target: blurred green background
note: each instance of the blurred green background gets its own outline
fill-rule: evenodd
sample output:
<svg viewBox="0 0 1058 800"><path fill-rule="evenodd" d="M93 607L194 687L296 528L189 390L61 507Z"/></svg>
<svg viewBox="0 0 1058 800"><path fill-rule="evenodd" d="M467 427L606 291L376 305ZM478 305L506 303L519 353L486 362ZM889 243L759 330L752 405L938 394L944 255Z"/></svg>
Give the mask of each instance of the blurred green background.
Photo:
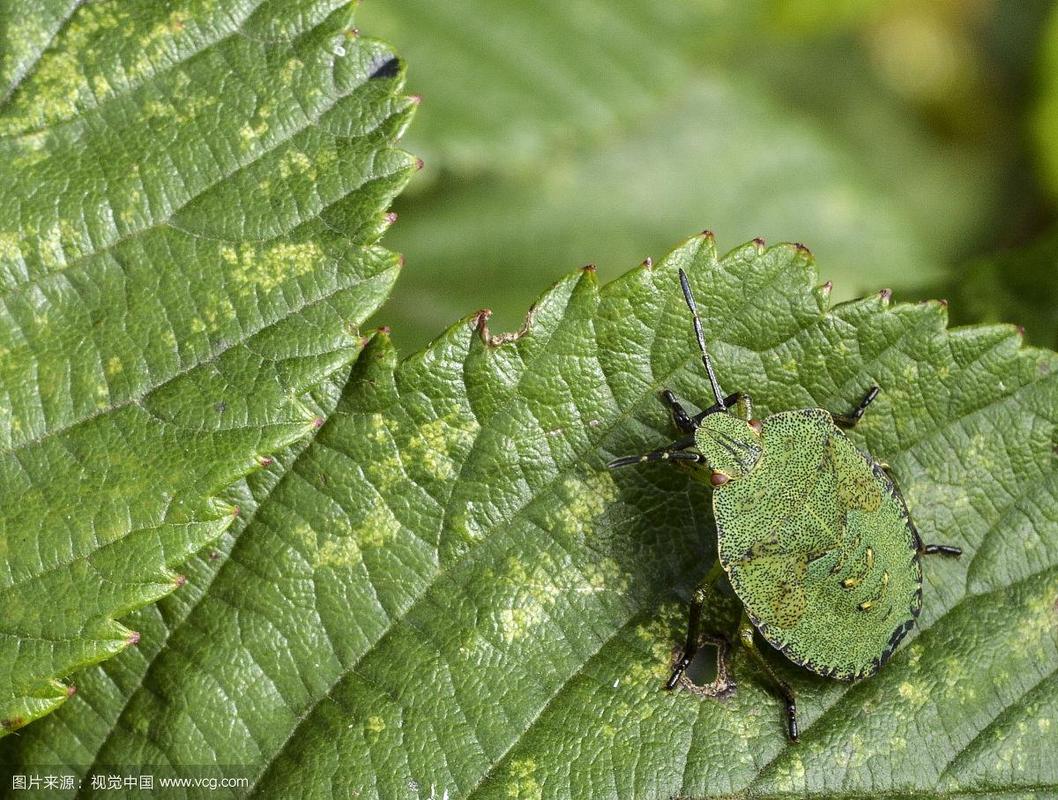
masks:
<svg viewBox="0 0 1058 800"><path fill-rule="evenodd" d="M1058 345L1058 234L1053 232L1058 181L1058 18L1053 0L613 0L368 0L357 14L361 32L390 40L409 61L409 90L424 99L404 145L426 164L395 207L400 216L385 244L406 254L406 267L391 300L373 323L392 325L398 346L407 354L476 308L491 307L493 331L516 329L532 300L564 272L595 262L604 281L708 227L724 250L756 236L805 242L817 256L822 278L834 281L834 298L845 299L889 286L899 301L934 295L950 299L953 322L1008 321L1024 325L1032 342Z"/></svg>

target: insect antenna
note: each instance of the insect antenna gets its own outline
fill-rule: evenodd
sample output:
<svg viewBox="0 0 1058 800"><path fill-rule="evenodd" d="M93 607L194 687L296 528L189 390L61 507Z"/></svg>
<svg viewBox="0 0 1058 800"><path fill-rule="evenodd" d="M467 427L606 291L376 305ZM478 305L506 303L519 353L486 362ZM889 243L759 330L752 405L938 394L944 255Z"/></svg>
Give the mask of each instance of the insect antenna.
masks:
<svg viewBox="0 0 1058 800"><path fill-rule="evenodd" d="M706 370L718 405L723 409L727 409L726 402L707 351L703 328L697 308L686 273L680 267L679 272L680 282L686 303L693 316L693 322L696 339L702 355L702 360Z"/></svg>

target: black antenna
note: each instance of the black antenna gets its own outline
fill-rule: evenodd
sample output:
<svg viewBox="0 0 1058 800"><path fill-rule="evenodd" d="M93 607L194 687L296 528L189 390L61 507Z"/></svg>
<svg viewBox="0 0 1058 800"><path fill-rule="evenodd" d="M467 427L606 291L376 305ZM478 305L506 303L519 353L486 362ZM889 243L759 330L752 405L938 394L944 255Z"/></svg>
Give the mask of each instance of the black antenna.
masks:
<svg viewBox="0 0 1058 800"><path fill-rule="evenodd" d="M685 271L680 267L679 276L681 285L686 302L693 316L694 329L698 345L702 355L702 360L708 375L718 405L726 411L727 407L725 402L724 396L713 368L711 360L707 352L703 328Z"/></svg>

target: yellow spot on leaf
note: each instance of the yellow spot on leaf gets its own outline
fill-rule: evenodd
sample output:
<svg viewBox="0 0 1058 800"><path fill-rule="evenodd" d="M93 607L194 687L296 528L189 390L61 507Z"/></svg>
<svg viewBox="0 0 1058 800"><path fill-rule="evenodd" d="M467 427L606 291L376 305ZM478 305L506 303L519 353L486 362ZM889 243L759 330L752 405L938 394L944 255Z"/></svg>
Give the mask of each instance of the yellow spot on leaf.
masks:
<svg viewBox="0 0 1058 800"><path fill-rule="evenodd" d="M928 702L929 694L925 687L908 681L904 681L899 685L898 690L900 696L910 704L916 710L922 707Z"/></svg>
<svg viewBox="0 0 1058 800"><path fill-rule="evenodd" d="M534 759L529 758L524 759L516 759L511 763L509 771L510 777L506 787L506 793L509 798L515 798L519 800L540 800L542 796L542 789L534 775L537 766Z"/></svg>

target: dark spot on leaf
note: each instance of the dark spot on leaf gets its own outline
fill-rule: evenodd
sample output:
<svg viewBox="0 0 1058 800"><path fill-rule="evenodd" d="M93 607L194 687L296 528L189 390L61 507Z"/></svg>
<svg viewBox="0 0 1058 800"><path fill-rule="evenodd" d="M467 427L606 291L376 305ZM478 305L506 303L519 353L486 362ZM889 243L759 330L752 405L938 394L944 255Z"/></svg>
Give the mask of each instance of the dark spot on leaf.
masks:
<svg viewBox="0 0 1058 800"><path fill-rule="evenodd" d="M21 717L12 717L14 718L0 720L0 727L5 730L14 730L21 727L25 724L25 720Z"/></svg>
<svg viewBox="0 0 1058 800"><path fill-rule="evenodd" d="M396 57L392 57L379 65L370 74L369 79L380 79L393 78L399 73L401 64L400 59Z"/></svg>

